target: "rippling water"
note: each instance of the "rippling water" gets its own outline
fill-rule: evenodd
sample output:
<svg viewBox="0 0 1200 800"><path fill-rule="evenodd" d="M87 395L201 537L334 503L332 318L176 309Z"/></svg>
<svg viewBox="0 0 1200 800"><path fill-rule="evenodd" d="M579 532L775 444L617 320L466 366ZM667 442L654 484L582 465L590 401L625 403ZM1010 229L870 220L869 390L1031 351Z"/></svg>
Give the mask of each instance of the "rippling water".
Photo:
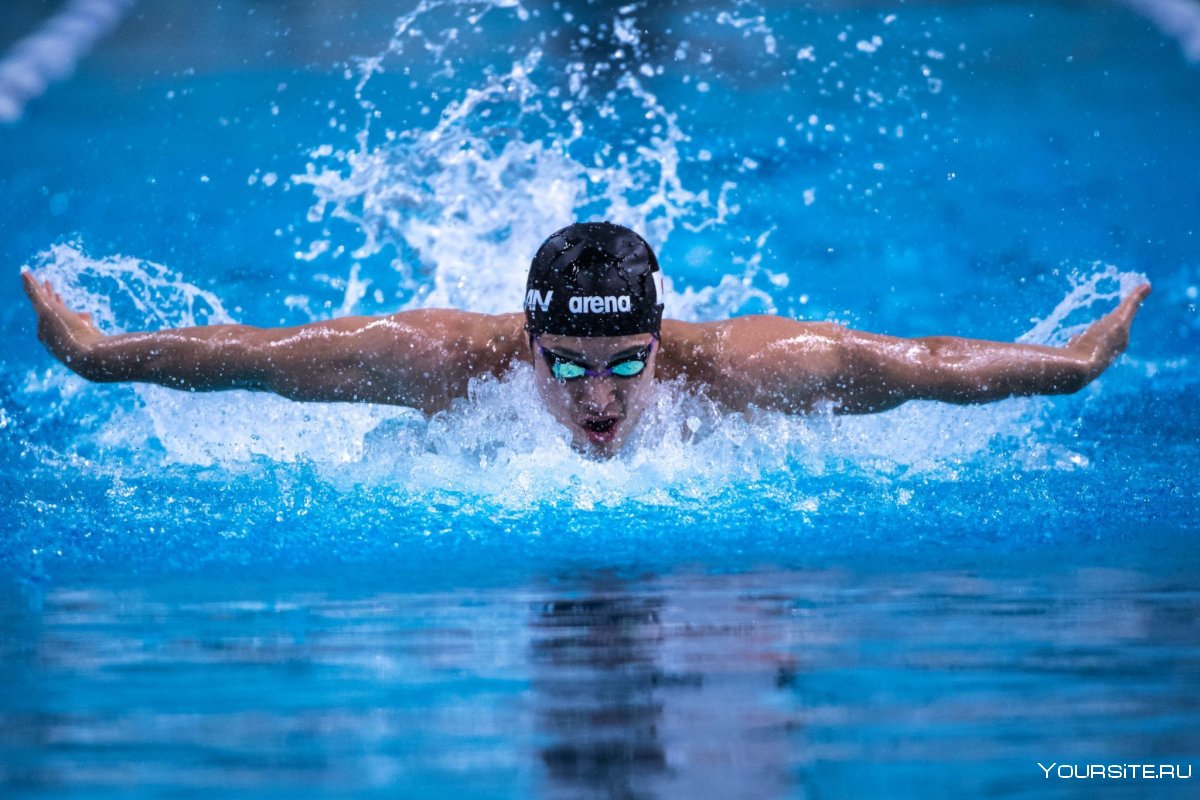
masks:
<svg viewBox="0 0 1200 800"><path fill-rule="evenodd" d="M975 569L854 567L751 570L723 576L686 568L661 577L582 568L525 582L394 581L381 574L196 581L98 582L6 597L3 621L6 674L4 779L10 791L207 792L220 788L262 796L323 794L512 797L1048 796L1065 790L1048 784L1035 763L1185 763L1194 757L1197 665L1194 571L1169 566L1148 572L1109 566L1063 569L1066 552L1044 551L1048 565ZM1189 796L1165 781L1146 796ZM1121 794L1144 790L1114 783Z"/></svg>

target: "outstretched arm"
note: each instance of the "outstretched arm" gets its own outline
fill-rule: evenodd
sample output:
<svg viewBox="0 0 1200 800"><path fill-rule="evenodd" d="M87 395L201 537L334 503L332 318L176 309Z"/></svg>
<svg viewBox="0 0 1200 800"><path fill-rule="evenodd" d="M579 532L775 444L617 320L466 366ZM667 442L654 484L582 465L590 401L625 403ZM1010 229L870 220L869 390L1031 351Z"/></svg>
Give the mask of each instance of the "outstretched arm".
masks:
<svg viewBox="0 0 1200 800"><path fill-rule="evenodd" d="M484 374L500 374L519 356L522 341L519 315L487 315L448 310L413 311L378 317L350 317L287 328L258 328L241 325L219 325L107 336L99 331L88 316L69 309L48 282L39 282L27 271L21 277L37 313L39 338L58 359L86 379L102 382L138 381L195 391L243 389L273 392L295 400L369 402L411 406L430 413L446 408L453 398L465 395L470 378Z"/></svg>
<svg viewBox="0 0 1200 800"><path fill-rule="evenodd" d="M714 387L715 397L737 408L751 404L788 411L807 411L820 401L832 401L838 413L867 413L887 410L910 400L921 399L963 404L983 403L1014 396L1075 393L1097 377L1125 350L1133 317L1150 291L1149 284L1136 288L1113 310L1063 347L1006 343L955 337L898 338L861 332L826 323L803 323L776 317L748 317L691 328L707 329L692 337L698 353L705 353L715 366L713 374L701 378Z"/></svg>
<svg viewBox="0 0 1200 800"><path fill-rule="evenodd" d="M888 409L915 398L962 404L983 403L1014 396L1069 394L1078 391L1096 378L1125 350L1133 318L1151 289L1147 284L1136 288L1113 310L1063 347L1007 343L952 337L927 337L908 340L847 331L842 344L844 371L831 392L841 413L864 413Z"/></svg>

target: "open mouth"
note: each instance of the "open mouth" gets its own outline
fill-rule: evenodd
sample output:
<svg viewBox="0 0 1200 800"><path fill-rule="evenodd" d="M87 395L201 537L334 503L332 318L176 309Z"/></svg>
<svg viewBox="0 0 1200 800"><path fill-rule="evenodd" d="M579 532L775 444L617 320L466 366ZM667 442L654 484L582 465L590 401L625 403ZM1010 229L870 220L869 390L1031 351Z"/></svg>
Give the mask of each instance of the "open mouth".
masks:
<svg viewBox="0 0 1200 800"><path fill-rule="evenodd" d="M597 444L609 441L613 438L619 418L599 418L580 421L580 427L587 433L588 439Z"/></svg>
<svg viewBox="0 0 1200 800"><path fill-rule="evenodd" d="M599 433L605 433L609 432L615 427L617 420L614 418L607 418L605 419L587 420L582 423L583 427L590 432Z"/></svg>

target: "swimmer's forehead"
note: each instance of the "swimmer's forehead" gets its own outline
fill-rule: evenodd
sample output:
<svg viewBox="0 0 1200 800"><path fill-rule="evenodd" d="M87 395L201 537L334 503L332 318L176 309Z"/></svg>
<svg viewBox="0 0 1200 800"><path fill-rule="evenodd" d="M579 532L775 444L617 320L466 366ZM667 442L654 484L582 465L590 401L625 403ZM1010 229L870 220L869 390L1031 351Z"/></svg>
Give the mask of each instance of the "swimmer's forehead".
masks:
<svg viewBox="0 0 1200 800"><path fill-rule="evenodd" d="M542 334L537 338L542 347L563 355L575 355L593 358L605 358L631 351L647 348L654 338L650 333L643 333L624 336L608 337L585 337L550 334Z"/></svg>

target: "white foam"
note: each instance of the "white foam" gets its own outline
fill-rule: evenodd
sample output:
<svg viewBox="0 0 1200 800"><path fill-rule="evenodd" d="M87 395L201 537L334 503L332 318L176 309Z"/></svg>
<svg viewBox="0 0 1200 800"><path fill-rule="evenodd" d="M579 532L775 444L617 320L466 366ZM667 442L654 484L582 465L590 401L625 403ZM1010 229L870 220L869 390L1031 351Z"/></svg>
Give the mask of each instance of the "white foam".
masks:
<svg viewBox="0 0 1200 800"><path fill-rule="evenodd" d="M186 282L165 266L139 259L117 255L100 258L89 257L79 242L58 243L38 254L29 266L36 270L39 277L49 279L69 307L92 315L98 326L110 333L171 327L235 322L215 294Z"/></svg>

